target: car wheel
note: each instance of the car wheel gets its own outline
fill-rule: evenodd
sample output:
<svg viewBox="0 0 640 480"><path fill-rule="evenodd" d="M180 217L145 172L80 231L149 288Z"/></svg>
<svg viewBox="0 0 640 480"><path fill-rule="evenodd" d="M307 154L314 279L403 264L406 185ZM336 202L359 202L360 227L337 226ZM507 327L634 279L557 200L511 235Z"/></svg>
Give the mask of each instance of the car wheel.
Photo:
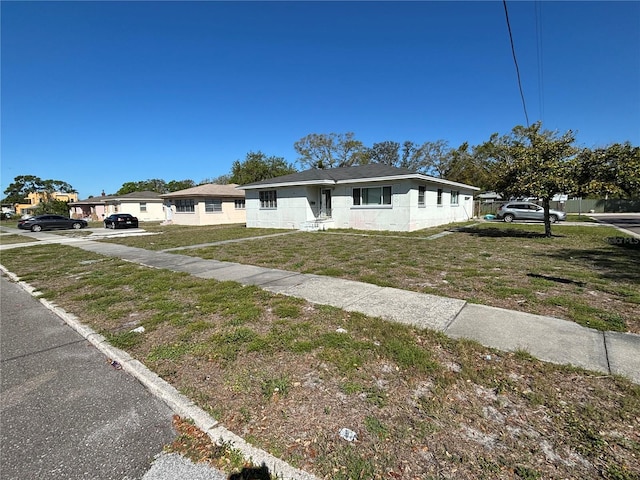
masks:
<svg viewBox="0 0 640 480"><path fill-rule="evenodd" d="M555 215L550 215L549 217L550 223L556 223L558 221L558 217Z"/></svg>
<svg viewBox="0 0 640 480"><path fill-rule="evenodd" d="M507 214L505 215L504 216L504 221L508 223L509 223L513 222L514 218L515 217L511 214Z"/></svg>
<svg viewBox="0 0 640 480"><path fill-rule="evenodd" d="M42 230L42 226L40 225L34 225L31 227L31 231L36 232L40 232Z"/></svg>
<svg viewBox="0 0 640 480"><path fill-rule="evenodd" d="M76 222L72 224L72 228L78 230L82 228L82 224L78 222Z"/></svg>

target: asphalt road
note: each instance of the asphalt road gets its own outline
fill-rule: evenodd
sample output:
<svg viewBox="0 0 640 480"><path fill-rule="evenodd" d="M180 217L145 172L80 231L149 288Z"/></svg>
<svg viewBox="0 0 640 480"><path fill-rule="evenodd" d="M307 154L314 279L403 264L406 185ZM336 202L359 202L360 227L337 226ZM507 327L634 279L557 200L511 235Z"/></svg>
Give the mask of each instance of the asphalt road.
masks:
<svg viewBox="0 0 640 480"><path fill-rule="evenodd" d="M640 214L616 214L598 215L596 218L601 222L610 224L622 229L626 230L637 235L640 235Z"/></svg>
<svg viewBox="0 0 640 480"><path fill-rule="evenodd" d="M106 358L58 317L16 284L0 276L0 445L0 479L77 479L126 480L146 478L155 479L226 478L215 471L190 470L193 466L181 458L163 456L152 466L153 459L176 437L171 423L172 413L165 403L156 398L135 379L122 370L115 369ZM183 470L177 474L176 465Z"/></svg>

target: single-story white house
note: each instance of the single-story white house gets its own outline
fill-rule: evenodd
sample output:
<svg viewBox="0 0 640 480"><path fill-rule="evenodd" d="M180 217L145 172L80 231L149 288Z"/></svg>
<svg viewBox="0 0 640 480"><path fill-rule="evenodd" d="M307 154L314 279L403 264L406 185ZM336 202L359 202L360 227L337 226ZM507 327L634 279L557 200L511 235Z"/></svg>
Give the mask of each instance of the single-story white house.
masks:
<svg viewBox="0 0 640 480"><path fill-rule="evenodd" d="M348 228L364 230L412 231L443 224L467 220L473 217L473 195L479 188L426 175L406 169L379 164L372 164L328 169L313 169L239 186L246 194L246 227L297 229L315 229Z"/></svg>
<svg viewBox="0 0 640 480"><path fill-rule="evenodd" d="M206 184L161 195L165 202L166 221L180 225L210 225L242 223L246 223L245 204L245 192L237 189L237 184L220 185L216 184Z"/></svg>
<svg viewBox="0 0 640 480"><path fill-rule="evenodd" d="M70 210L69 215L73 218L83 218L95 221L101 221L106 217L114 213L128 213L137 217L141 221L162 221L165 217L163 210L163 203L158 193L149 191L143 191L120 195L103 195L99 197L91 197L87 199L68 203Z"/></svg>
<svg viewBox="0 0 640 480"><path fill-rule="evenodd" d="M104 197L104 213L105 217L115 213L128 213L138 218L140 222L151 221L163 221L165 217L162 199L158 193L150 191L143 191L139 192L132 192L127 194Z"/></svg>

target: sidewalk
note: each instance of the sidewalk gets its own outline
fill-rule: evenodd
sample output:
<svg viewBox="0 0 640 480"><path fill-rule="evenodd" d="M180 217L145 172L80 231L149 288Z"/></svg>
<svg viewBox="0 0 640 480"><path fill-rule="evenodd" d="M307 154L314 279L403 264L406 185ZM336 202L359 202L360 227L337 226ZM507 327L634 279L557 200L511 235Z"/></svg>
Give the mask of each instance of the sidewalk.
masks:
<svg viewBox="0 0 640 480"><path fill-rule="evenodd" d="M392 321L440 331L454 338L468 338L490 347L505 351L523 350L544 361L561 364L568 364L608 374L624 375L636 383L640 383L640 335L615 332L604 332L583 327L571 321L469 303L465 301L336 278L233 263L201 259L196 257L92 241L87 238L70 238L52 234L19 232L46 242L63 243L97 253L152 267L187 273L197 277L257 286L265 290Z"/></svg>

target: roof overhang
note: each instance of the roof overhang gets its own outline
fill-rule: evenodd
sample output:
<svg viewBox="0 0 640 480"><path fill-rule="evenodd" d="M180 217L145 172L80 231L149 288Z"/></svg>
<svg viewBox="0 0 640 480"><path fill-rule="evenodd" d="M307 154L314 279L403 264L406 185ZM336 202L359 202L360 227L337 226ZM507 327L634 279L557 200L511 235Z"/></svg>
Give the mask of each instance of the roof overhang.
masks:
<svg viewBox="0 0 640 480"><path fill-rule="evenodd" d="M312 185L329 186L337 184L334 180L326 179L320 179L318 180L299 181L291 182L282 182L268 183L257 185L238 186L237 189L246 190L252 190L272 188L279 187L286 187L305 186Z"/></svg>
<svg viewBox="0 0 640 480"><path fill-rule="evenodd" d="M306 186L329 186L341 184L367 183L380 182L386 182L402 180L420 180L431 183L441 184L468 190L480 191L480 188L460 183L421 174L403 174L401 175L396 175L380 177L367 177L351 179L338 180L324 179L293 182L281 182L267 183L256 185L238 186L237 189L248 190L256 190L285 187Z"/></svg>

